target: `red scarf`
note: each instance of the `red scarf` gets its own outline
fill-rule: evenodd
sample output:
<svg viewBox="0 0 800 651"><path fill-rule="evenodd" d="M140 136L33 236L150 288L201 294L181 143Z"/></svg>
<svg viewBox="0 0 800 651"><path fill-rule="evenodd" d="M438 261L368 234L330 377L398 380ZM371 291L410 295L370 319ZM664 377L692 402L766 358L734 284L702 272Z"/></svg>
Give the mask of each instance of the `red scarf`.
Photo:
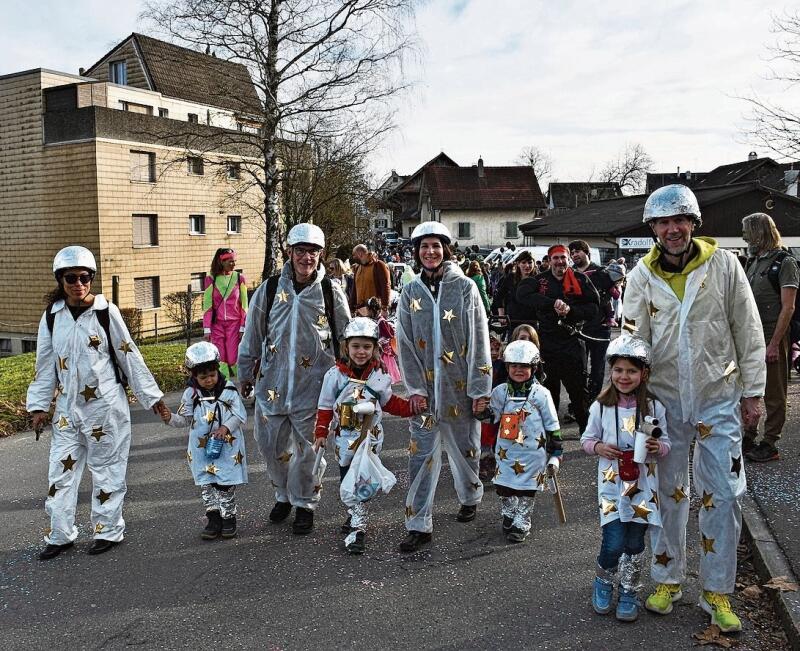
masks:
<svg viewBox="0 0 800 651"><path fill-rule="evenodd" d="M562 282L563 291L565 296L582 296L582 291L581 286L572 268L567 266Z"/></svg>

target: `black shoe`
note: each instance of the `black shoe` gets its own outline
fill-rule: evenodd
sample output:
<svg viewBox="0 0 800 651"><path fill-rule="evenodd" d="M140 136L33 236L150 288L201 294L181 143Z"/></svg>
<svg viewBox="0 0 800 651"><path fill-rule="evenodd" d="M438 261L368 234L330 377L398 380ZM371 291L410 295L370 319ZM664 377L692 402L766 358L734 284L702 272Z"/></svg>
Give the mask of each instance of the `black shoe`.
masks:
<svg viewBox="0 0 800 651"><path fill-rule="evenodd" d="M414 552L420 549L421 546L432 541L432 533L416 531L411 530L408 534L401 542L399 546L401 552L406 553Z"/></svg>
<svg viewBox="0 0 800 651"><path fill-rule="evenodd" d="M274 506L269 515L269 520L274 523L279 523L284 521L290 515L293 506L287 502L282 502L278 501Z"/></svg>
<svg viewBox="0 0 800 651"><path fill-rule="evenodd" d="M461 505L456 517L456 520L463 523L472 521L476 518L477 505Z"/></svg>
<svg viewBox="0 0 800 651"><path fill-rule="evenodd" d="M509 542L516 543L520 543L524 541L527 537L529 533L518 528L512 526L507 533L506 537Z"/></svg>
<svg viewBox="0 0 800 651"><path fill-rule="evenodd" d="M93 544L90 548L87 553L90 555L99 555L109 551L114 547L118 545L120 542L104 539L95 539Z"/></svg>
<svg viewBox="0 0 800 651"><path fill-rule="evenodd" d="M297 507L292 529L293 533L297 535L305 535L311 533L313 529L314 517L314 510Z"/></svg>
<svg viewBox="0 0 800 651"><path fill-rule="evenodd" d="M352 543L346 544L346 549L350 554L357 555L363 554L365 550L365 532L360 530L355 532L355 539Z"/></svg>
<svg viewBox="0 0 800 651"><path fill-rule="evenodd" d="M352 531L351 522L351 517L349 514L347 518L343 523L340 528L341 533L347 534L351 532Z"/></svg>
<svg viewBox="0 0 800 651"><path fill-rule="evenodd" d="M502 523L502 530L504 534L508 534L511 529L513 524L513 518L507 516L503 516Z"/></svg>
<svg viewBox="0 0 800 651"><path fill-rule="evenodd" d="M201 533L201 538L205 540L213 540L219 537L222 529L222 521L220 513L218 510L206 511L207 525Z"/></svg>
<svg viewBox="0 0 800 651"><path fill-rule="evenodd" d="M742 452L746 455L756 448L757 446L754 439L744 435L742 442Z"/></svg>
<svg viewBox="0 0 800 651"><path fill-rule="evenodd" d="M223 518L221 521L221 534L222 538L229 539L235 537L237 533L237 529L236 518L234 515L229 518Z"/></svg>
<svg viewBox="0 0 800 651"><path fill-rule="evenodd" d="M51 544L47 544L45 548L39 553L39 560L48 560L54 558L74 545L73 541L62 545Z"/></svg>
<svg viewBox="0 0 800 651"><path fill-rule="evenodd" d="M763 462L776 461L780 460L780 456L776 447L773 444L763 441L745 455L747 459L753 462Z"/></svg>

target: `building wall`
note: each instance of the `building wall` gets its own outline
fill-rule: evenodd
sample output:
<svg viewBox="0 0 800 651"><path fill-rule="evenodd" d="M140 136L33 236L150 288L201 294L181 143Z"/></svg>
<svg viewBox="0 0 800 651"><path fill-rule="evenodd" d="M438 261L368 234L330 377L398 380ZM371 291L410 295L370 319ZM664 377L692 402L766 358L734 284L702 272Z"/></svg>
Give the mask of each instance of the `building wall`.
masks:
<svg viewBox="0 0 800 651"><path fill-rule="evenodd" d="M144 89L150 88L146 75L135 49L132 39L128 39L111 53L111 54L98 63L93 69L86 71L85 74L101 81L109 81L109 63L125 59L126 63L128 85Z"/></svg>
<svg viewBox="0 0 800 651"><path fill-rule="evenodd" d="M530 221L536 216L536 210L444 210L438 211L434 210L433 215L435 219L445 224L451 232L455 240L464 245L477 245L483 247L495 247L503 245L508 241L517 244L521 244L523 240L521 232L517 231L517 237L507 237L506 232L506 222L516 222L521 225ZM458 222L467 222L471 224L472 238L458 237ZM431 213L423 210L422 221L431 219Z"/></svg>

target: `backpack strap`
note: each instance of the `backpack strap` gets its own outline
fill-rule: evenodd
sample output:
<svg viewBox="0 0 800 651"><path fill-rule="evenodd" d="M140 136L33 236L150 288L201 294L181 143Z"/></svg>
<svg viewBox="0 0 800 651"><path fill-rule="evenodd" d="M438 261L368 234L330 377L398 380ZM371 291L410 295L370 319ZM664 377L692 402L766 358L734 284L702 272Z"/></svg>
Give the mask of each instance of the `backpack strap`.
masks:
<svg viewBox="0 0 800 651"><path fill-rule="evenodd" d="M48 305L46 312L46 323L51 336L52 337L54 327L55 315L52 310L53 304Z"/></svg>
<svg viewBox="0 0 800 651"><path fill-rule="evenodd" d="M324 304L324 308L327 320L331 330L331 345L335 359L338 361L340 357L337 342L337 337L335 315L333 303L333 293L331 280L327 275L321 279L321 286L323 294Z"/></svg>
<svg viewBox="0 0 800 651"><path fill-rule="evenodd" d="M100 324L104 329L107 339L109 348L109 352L116 380L120 384L124 387L128 387L128 381L123 371L120 369L113 344L110 331L110 324L109 307L95 310L95 314Z"/></svg>
<svg viewBox="0 0 800 651"><path fill-rule="evenodd" d="M270 314L274 301L280 277L279 275L274 275L267 278L266 295L266 305L264 321L264 334L265 340L268 335L269 320Z"/></svg>

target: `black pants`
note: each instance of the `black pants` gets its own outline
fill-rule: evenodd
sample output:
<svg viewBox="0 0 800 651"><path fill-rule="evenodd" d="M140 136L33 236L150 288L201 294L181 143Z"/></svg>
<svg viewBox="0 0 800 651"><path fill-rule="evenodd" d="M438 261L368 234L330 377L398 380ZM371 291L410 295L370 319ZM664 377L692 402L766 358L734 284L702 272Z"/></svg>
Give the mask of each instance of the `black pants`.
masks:
<svg viewBox="0 0 800 651"><path fill-rule="evenodd" d="M586 351L589 365L588 376L588 398L590 402L596 398L602 388L606 365L605 356L609 345L608 341L593 342L585 341L584 344ZM597 337L603 337L604 335L598 333Z"/></svg>
<svg viewBox="0 0 800 651"><path fill-rule="evenodd" d="M575 418L581 434L585 430L588 420L588 399L586 386L585 355L583 347L578 341L576 345L567 350L549 349L542 349L542 355L546 376L544 385L551 393L557 411L560 403L561 383L567 391Z"/></svg>

